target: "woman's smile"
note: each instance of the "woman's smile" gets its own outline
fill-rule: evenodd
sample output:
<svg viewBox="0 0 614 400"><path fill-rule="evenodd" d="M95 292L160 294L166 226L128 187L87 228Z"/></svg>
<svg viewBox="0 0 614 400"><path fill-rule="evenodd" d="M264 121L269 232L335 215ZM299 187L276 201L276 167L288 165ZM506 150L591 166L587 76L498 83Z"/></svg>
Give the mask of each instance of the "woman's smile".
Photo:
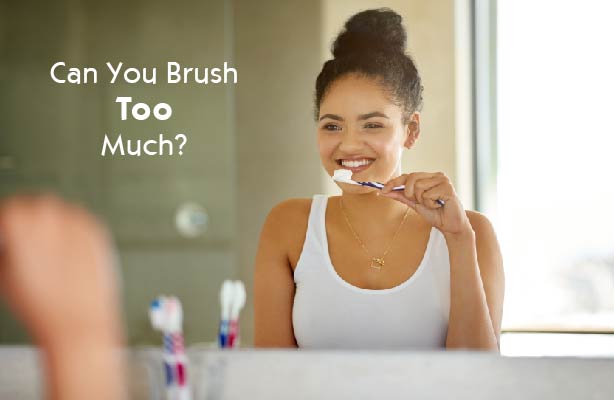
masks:
<svg viewBox="0 0 614 400"><path fill-rule="evenodd" d="M360 157L356 158L355 156L351 158L336 159L337 164L341 166L343 169L347 169L355 173L361 172L369 168L375 160L372 158Z"/></svg>

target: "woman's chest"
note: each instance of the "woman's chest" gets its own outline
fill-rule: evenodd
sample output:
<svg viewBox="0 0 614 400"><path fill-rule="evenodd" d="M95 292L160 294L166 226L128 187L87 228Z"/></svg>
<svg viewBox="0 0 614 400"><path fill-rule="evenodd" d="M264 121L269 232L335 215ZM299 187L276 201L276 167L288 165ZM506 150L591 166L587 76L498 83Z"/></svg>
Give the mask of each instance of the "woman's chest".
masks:
<svg viewBox="0 0 614 400"><path fill-rule="evenodd" d="M398 235L393 241L391 235L387 237L383 234L367 242L344 230L342 226L331 226L327 227L329 267L333 268L337 275L352 286L365 289L387 289L395 287L411 279L416 273L425 259L431 234L431 229L408 230Z"/></svg>
<svg viewBox="0 0 614 400"><path fill-rule="evenodd" d="M426 256L432 236L432 228L427 225L416 225L402 231L392 241L393 231L388 235L378 232L370 236L366 234L366 239L357 238L343 225L332 219L325 224L325 231L321 230L322 239L320 243L324 247L321 252L322 256L320 260L323 266L330 269L343 280L353 286L364 289L386 289L395 287L412 278L422 264L427 261ZM296 268L305 245L306 235L297 235L289 252L289 260L292 270Z"/></svg>

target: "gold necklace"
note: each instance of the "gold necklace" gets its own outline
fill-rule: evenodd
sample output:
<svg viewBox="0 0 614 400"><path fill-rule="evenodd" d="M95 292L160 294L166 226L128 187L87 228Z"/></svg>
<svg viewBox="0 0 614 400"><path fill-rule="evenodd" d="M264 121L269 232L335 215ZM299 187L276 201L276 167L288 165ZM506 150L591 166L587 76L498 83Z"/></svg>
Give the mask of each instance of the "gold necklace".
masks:
<svg viewBox="0 0 614 400"><path fill-rule="evenodd" d="M365 252L369 257L371 259L369 267L380 272L385 263L384 259L390 249L393 242L405 221L409 212L409 206L408 206L404 216L396 230L394 234L385 251L381 257L373 257L368 250L353 228L344 209L342 198L340 195L340 207L347 223L351 231Z"/></svg>

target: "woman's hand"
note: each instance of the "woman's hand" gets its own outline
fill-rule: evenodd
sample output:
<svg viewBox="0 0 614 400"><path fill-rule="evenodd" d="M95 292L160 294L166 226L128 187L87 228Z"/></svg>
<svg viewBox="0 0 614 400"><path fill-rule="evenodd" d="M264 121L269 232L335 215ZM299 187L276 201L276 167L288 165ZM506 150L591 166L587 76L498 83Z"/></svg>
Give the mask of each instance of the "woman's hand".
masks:
<svg viewBox="0 0 614 400"><path fill-rule="evenodd" d="M458 198L449 178L443 172L432 173L418 172L404 174L390 180L385 185L380 195L392 198L408 205L444 234L449 235L454 235L472 232L472 228L464 209ZM391 191L394 186L406 185L404 190ZM446 204L442 207L436 200L443 200Z"/></svg>
<svg viewBox="0 0 614 400"><path fill-rule="evenodd" d="M73 345L77 340L93 337L118 337L118 316L119 306L114 263L115 259L109 236L103 226L91 215L80 207L71 205L54 196L48 195L37 197L16 197L3 201L0 205L0 238L3 242L0 256L0 291L38 342L53 343L69 340Z"/></svg>
<svg viewBox="0 0 614 400"><path fill-rule="evenodd" d="M0 296L5 298L16 315L23 323L39 346L45 351L46 392L49 399L75 400L120 399L127 398L121 350L123 340L115 266L115 259L110 236L102 224L84 209L67 203L54 196L47 195L38 197L13 197L0 202Z"/></svg>

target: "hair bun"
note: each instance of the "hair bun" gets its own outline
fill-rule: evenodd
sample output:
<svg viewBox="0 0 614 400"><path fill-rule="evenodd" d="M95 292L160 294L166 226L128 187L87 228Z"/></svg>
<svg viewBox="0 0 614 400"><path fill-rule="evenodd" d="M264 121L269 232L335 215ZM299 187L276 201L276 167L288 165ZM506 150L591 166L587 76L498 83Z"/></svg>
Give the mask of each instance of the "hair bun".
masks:
<svg viewBox="0 0 614 400"><path fill-rule="evenodd" d="M351 17L345 24L344 28L336 39L332 47L332 52L335 58L346 56L350 54L377 50L385 52L396 52L405 53L407 37L406 31L402 24L402 18L400 15L388 8L379 8L360 12Z"/></svg>

